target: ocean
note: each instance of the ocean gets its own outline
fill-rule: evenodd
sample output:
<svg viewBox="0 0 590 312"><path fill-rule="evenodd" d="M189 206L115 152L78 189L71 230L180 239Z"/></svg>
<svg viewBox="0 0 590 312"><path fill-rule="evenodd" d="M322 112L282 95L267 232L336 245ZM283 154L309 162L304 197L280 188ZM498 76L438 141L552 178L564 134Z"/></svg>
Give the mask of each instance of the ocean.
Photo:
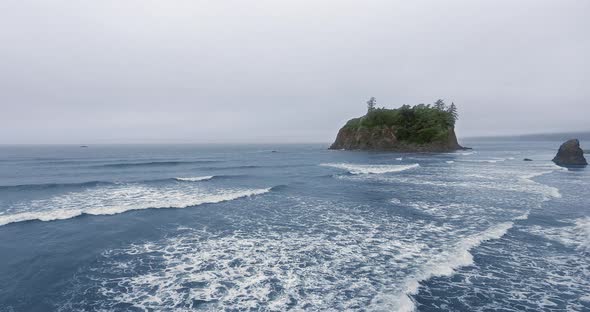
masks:
<svg viewBox="0 0 590 312"><path fill-rule="evenodd" d="M259 145L94 145L86 148L75 146L0 146L0 312L13 311L369 311L590 311L590 169L564 169L550 162L561 141L512 141L463 139L462 144L475 149L439 154L407 154L327 150L327 144Z"/></svg>

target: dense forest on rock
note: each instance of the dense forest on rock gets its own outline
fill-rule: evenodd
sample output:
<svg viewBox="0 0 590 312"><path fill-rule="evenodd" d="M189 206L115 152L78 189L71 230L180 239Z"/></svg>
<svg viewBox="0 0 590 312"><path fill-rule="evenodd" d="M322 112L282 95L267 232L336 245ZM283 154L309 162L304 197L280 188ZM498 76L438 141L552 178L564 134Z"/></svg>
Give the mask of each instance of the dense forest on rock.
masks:
<svg viewBox="0 0 590 312"><path fill-rule="evenodd" d="M371 98L368 103L367 115L349 120L344 127L349 130L358 130L364 128L370 129L387 127L392 128L398 141L411 143L422 144L445 140L448 138L450 130L454 128L455 123L458 117L457 109L454 103L448 106L442 100L438 100L433 104L419 104L414 106L404 105L397 109L375 108L375 99Z"/></svg>

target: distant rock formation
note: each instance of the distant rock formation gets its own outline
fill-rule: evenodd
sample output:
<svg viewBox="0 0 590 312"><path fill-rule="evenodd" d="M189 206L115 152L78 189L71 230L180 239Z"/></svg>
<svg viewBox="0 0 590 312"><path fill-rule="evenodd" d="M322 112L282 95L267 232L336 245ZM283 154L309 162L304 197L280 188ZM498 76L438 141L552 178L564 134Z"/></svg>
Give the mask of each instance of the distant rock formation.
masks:
<svg viewBox="0 0 590 312"><path fill-rule="evenodd" d="M402 152L446 152L465 149L458 143L454 128L457 117L456 108L453 104L447 108L441 99L433 106L421 104L413 107L406 105L396 109L375 108L369 104L369 110L365 116L349 120L339 131L335 140L330 149L387 151Z"/></svg>
<svg viewBox="0 0 590 312"><path fill-rule="evenodd" d="M554 157L553 162L561 166L584 166L588 164L584 156L584 151L580 147L579 139L572 139L567 141L561 145L556 156Z"/></svg>

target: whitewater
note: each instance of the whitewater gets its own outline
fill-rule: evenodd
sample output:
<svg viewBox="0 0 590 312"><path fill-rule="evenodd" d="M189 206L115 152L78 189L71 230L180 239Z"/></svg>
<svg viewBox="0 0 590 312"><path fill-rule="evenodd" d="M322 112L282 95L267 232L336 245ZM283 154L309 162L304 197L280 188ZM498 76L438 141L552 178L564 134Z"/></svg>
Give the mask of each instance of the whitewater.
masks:
<svg viewBox="0 0 590 312"><path fill-rule="evenodd" d="M590 275L587 264L588 240L590 233L590 202L584 195L590 182L587 170L572 171L551 164L550 142L540 142L524 148L519 144L474 142L474 151L438 154L406 154L329 151L322 145L232 146L94 146L84 150L72 146L23 148L5 147L0 157L0 280L0 311L130 311L219 311L252 310L453 311L524 310L589 311ZM534 158L535 162L522 162L523 157Z"/></svg>

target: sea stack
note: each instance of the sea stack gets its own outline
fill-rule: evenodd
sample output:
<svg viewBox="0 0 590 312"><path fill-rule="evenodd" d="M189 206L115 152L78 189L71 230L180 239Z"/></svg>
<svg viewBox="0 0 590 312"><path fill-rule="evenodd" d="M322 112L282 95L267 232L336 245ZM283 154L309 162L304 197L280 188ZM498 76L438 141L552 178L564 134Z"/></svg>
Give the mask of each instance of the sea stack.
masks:
<svg viewBox="0 0 590 312"><path fill-rule="evenodd" d="M584 151L580 147L579 140L575 139L570 139L561 145L556 156L554 157L553 162L561 166L585 166L588 164L584 156Z"/></svg>
<svg viewBox="0 0 590 312"><path fill-rule="evenodd" d="M363 150L405 152L448 152L465 149L458 143L454 128L457 117L457 113L455 105L446 106L442 100L437 101L433 106L421 104L414 106L405 105L396 109L374 108L374 97L368 102L369 110L365 116L349 120L339 131L335 140L329 149L344 150Z"/></svg>

